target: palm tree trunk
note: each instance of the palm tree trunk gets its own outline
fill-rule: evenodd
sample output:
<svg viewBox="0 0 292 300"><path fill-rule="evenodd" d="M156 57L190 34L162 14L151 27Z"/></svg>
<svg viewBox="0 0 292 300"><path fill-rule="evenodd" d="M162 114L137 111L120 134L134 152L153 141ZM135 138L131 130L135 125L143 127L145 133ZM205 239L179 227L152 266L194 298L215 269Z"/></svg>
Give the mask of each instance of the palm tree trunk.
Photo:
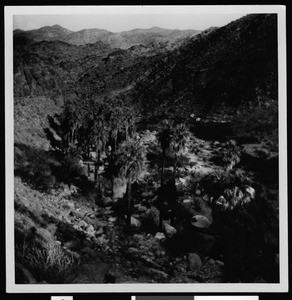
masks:
<svg viewBox="0 0 292 300"><path fill-rule="evenodd" d="M132 204L131 189L131 182L129 179L128 184L128 207L127 218L127 222L128 226L131 226L131 214Z"/></svg>
<svg viewBox="0 0 292 300"><path fill-rule="evenodd" d="M116 133L114 139L114 152L116 152L117 148L117 143L118 133Z"/></svg>
<svg viewBox="0 0 292 300"><path fill-rule="evenodd" d="M166 153L164 148L163 150L162 157L162 161L161 176L161 186L163 186L164 180L164 168Z"/></svg>
<svg viewBox="0 0 292 300"><path fill-rule="evenodd" d="M95 174L94 179L97 184L98 182L98 191L100 191L100 176L98 175L98 171L100 164L100 149L98 149L97 152L97 160L95 166Z"/></svg>
<svg viewBox="0 0 292 300"><path fill-rule="evenodd" d="M176 170L177 168L177 162L178 158L176 152L175 155L173 169L173 179L175 183Z"/></svg>

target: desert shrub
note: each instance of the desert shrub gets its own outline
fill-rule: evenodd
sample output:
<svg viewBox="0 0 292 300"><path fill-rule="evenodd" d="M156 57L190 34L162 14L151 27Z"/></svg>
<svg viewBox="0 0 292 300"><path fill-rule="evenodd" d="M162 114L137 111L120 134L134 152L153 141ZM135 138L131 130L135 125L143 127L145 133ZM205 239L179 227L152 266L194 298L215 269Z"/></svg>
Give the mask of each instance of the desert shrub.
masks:
<svg viewBox="0 0 292 300"><path fill-rule="evenodd" d="M241 154L241 150L234 140L229 140L231 141L226 142L225 147L220 151L218 151L218 154L213 157L212 160L215 164L220 165L224 167L228 170L230 170L236 165L240 162Z"/></svg>
<svg viewBox="0 0 292 300"><path fill-rule="evenodd" d="M44 281L48 283L64 283L68 275L72 269L76 264L76 262L73 257L64 252L62 248L59 245L51 243L43 248L33 245L28 245L25 241L24 243L16 245L15 254L16 261L20 262L24 266L29 269L36 279L41 282Z"/></svg>
<svg viewBox="0 0 292 300"><path fill-rule="evenodd" d="M219 169L209 174L202 178L199 184L203 187L206 193L213 197L218 197L222 195L226 189L232 189L236 186L243 190L247 186L252 185L253 183L252 179L247 176L242 170L236 169L227 171Z"/></svg>
<svg viewBox="0 0 292 300"><path fill-rule="evenodd" d="M223 256L225 267L226 282L252 282L259 276L270 282L276 282L278 277L278 271L275 259L278 251L277 246L277 230L278 226L277 217L277 213L272 207L263 187L259 183L255 182L250 178L241 170L232 170L228 171L218 170L204 177L199 183L211 200L213 223L212 227L220 238L220 252Z"/></svg>
<svg viewBox="0 0 292 300"><path fill-rule="evenodd" d="M33 187L38 190L47 191L54 187L56 179L53 173L53 169L60 164L56 160L45 151L41 149L37 149L23 144L15 144L15 175L20 176L22 180L28 183Z"/></svg>
<svg viewBox="0 0 292 300"><path fill-rule="evenodd" d="M222 253L225 266L225 273L227 282L254 282L256 277L261 277L270 282L277 282L279 269L277 267L275 260L278 250L268 238L277 227L275 215L273 213L266 200L260 196L248 202L242 201L224 208L213 206L213 215L214 225L220 236Z"/></svg>
<svg viewBox="0 0 292 300"><path fill-rule="evenodd" d="M54 174L59 182L63 182L69 184L73 183L76 184L75 180L86 179L85 171L81 164L80 163L78 158L68 155L70 156L65 156L61 161L60 165L53 169L54 173Z"/></svg>
<svg viewBox="0 0 292 300"><path fill-rule="evenodd" d="M236 172L222 173L217 177L213 177L213 182L215 189L214 198L212 202L212 208L213 224L221 238L221 245L225 266L226 280L232 282L253 282L257 276L264 278L269 281L277 281L278 270L276 265L273 261L278 250L274 243L266 237L277 235L277 214L271 206L263 190L259 184L254 183L242 172ZM268 265L269 272L263 271L262 267ZM255 188L251 187L251 183Z"/></svg>

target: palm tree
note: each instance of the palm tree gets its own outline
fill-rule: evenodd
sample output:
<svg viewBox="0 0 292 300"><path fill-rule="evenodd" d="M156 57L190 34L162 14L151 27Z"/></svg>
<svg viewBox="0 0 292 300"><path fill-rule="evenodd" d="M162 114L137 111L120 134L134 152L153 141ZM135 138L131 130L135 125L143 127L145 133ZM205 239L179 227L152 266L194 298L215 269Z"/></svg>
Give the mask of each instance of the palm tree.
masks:
<svg viewBox="0 0 292 300"><path fill-rule="evenodd" d="M180 156L185 149L189 136L189 131L187 127L184 123L179 123L181 124L178 124L174 127L171 138L171 144L174 151L174 156L175 156L174 160L173 175L174 180L175 178L177 165L179 154Z"/></svg>
<svg viewBox="0 0 292 300"><path fill-rule="evenodd" d="M127 194L128 198L127 213L127 223L130 227L131 221L131 212L133 204L131 193L131 187L133 183L138 181L139 177L144 169L146 164L145 148L143 144L143 139L136 134L131 140L127 141L121 146L119 151L116 165L119 166L120 173L119 171L120 176L127 178L127 189L128 193Z"/></svg>
<svg viewBox="0 0 292 300"><path fill-rule="evenodd" d="M161 186L163 186L164 178L164 171L166 155L166 150L170 147L171 135L171 125L168 120L164 120L162 126L161 130L158 133L158 140L160 143L162 150L162 155L161 174Z"/></svg>

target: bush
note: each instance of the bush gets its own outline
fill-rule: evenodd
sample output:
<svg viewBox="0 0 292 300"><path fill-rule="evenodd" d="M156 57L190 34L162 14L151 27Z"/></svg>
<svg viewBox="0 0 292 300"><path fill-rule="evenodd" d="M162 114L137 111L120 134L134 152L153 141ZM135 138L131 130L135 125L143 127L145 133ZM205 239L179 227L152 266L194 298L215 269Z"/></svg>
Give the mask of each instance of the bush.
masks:
<svg viewBox="0 0 292 300"><path fill-rule="evenodd" d="M15 175L20 176L22 180L28 183L33 187L38 190L47 191L54 187L56 179L53 173L53 169L60 164L47 152L41 149L34 148L27 145L21 144L15 144Z"/></svg>
<svg viewBox="0 0 292 300"><path fill-rule="evenodd" d="M217 198L222 195L226 189L233 189L236 185L240 189L244 189L245 187L253 184L252 180L242 171L237 169L226 171L224 170L217 170L205 176L200 182L200 186L202 186L207 194L208 194L212 197Z"/></svg>
<svg viewBox="0 0 292 300"><path fill-rule="evenodd" d="M62 248L58 245L51 243L43 248L34 245L30 246L25 242L21 244L16 245L16 261L20 262L24 266L29 269L37 280L38 281L44 281L48 283L64 283L67 277L72 269L76 264L76 263L73 257L65 253Z"/></svg>

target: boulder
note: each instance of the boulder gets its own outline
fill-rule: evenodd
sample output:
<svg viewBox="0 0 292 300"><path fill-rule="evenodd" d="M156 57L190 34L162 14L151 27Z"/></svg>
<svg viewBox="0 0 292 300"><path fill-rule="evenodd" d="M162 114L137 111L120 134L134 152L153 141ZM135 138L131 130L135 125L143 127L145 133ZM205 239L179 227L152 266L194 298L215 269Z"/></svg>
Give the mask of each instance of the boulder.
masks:
<svg viewBox="0 0 292 300"><path fill-rule="evenodd" d="M104 233L103 235L97 238L97 243L100 245L104 245L108 243L109 241L106 237L106 236Z"/></svg>
<svg viewBox="0 0 292 300"><path fill-rule="evenodd" d="M195 194L199 196L200 194L201 196L201 190L197 189L195 192Z"/></svg>
<svg viewBox="0 0 292 300"><path fill-rule="evenodd" d="M202 262L201 259L198 254L194 253L189 253L188 256L189 266L191 270L196 271L200 270L202 266Z"/></svg>
<svg viewBox="0 0 292 300"><path fill-rule="evenodd" d="M193 199L184 199L183 202L183 204L188 205L189 205L193 203Z"/></svg>
<svg viewBox="0 0 292 300"><path fill-rule="evenodd" d="M166 238L164 233L160 232L157 232L154 238L158 240L162 240Z"/></svg>
<svg viewBox="0 0 292 300"><path fill-rule="evenodd" d="M104 232L103 227L102 227L97 230L99 231L96 231L96 235L102 235Z"/></svg>
<svg viewBox="0 0 292 300"><path fill-rule="evenodd" d="M108 221L113 223L116 222L117 218L118 217L110 217L108 220Z"/></svg>
<svg viewBox="0 0 292 300"><path fill-rule="evenodd" d="M133 255L134 256L138 256L139 254L139 250L137 248L133 247L130 247L126 250L128 251L126 252L132 256Z"/></svg>
<svg viewBox="0 0 292 300"><path fill-rule="evenodd" d="M89 225L86 229L86 234L91 237L94 237L95 235L95 230L93 226L91 225Z"/></svg>
<svg viewBox="0 0 292 300"><path fill-rule="evenodd" d="M249 186L248 185L245 189L245 192L249 194L250 198L253 199L255 198L255 189Z"/></svg>
<svg viewBox="0 0 292 300"><path fill-rule="evenodd" d="M112 204L113 202L113 200L109 197L103 197L102 200L104 206L107 206Z"/></svg>
<svg viewBox="0 0 292 300"><path fill-rule="evenodd" d="M73 212L76 218L83 218L84 217L84 213L81 212L80 209L78 209Z"/></svg>
<svg viewBox="0 0 292 300"><path fill-rule="evenodd" d="M115 201L120 198L123 198L126 193L127 187L127 182L126 178L114 178L113 185L113 200Z"/></svg>
<svg viewBox="0 0 292 300"><path fill-rule="evenodd" d="M137 228L141 226L141 222L135 218L133 217L131 217L131 225L132 227L136 227Z"/></svg>
<svg viewBox="0 0 292 300"><path fill-rule="evenodd" d="M84 228L88 227L88 225L84 220L80 220L77 224L78 227L80 228Z"/></svg>
<svg viewBox="0 0 292 300"><path fill-rule="evenodd" d="M167 223L164 222L163 224L163 228L166 235L166 236L170 237L177 233L177 230L173 227Z"/></svg>
<svg viewBox="0 0 292 300"><path fill-rule="evenodd" d="M147 211L147 207L141 204L137 204L134 206L138 211L139 212L146 212Z"/></svg>
<svg viewBox="0 0 292 300"><path fill-rule="evenodd" d="M147 218L151 219L155 225L159 226L160 220L160 212L155 206L151 206L147 211L146 214Z"/></svg>
<svg viewBox="0 0 292 300"><path fill-rule="evenodd" d="M210 220L206 217L202 215L196 215L192 217L191 223L192 225L198 228L208 228L211 224Z"/></svg>

